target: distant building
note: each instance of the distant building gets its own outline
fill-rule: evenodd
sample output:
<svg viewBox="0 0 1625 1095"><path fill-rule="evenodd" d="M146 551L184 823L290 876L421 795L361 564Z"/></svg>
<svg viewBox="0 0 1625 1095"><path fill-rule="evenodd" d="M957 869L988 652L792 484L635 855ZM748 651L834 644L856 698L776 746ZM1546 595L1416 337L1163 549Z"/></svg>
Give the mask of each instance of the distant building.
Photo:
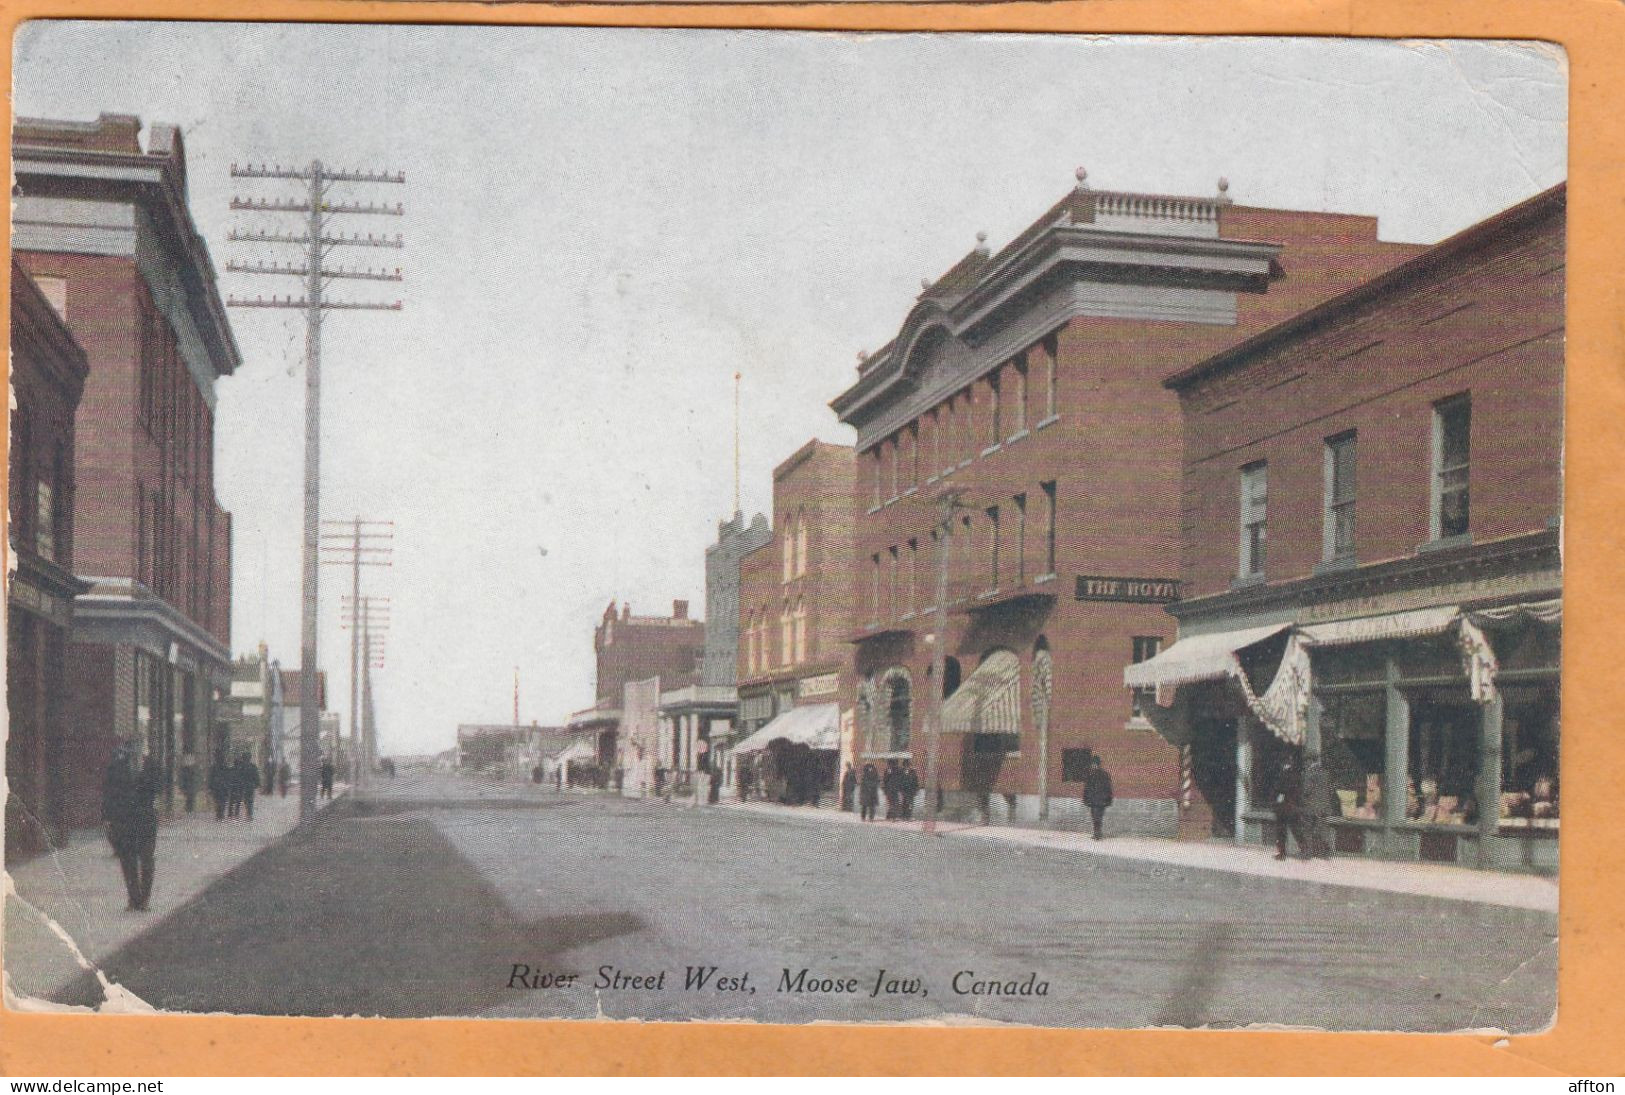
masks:
<svg viewBox="0 0 1625 1095"><path fill-rule="evenodd" d="M530 780L536 767L549 771L548 762L582 737L565 727L532 725L498 724L460 724L457 729L457 767L465 772L485 774L501 778Z"/></svg>
<svg viewBox="0 0 1625 1095"><path fill-rule="evenodd" d="M1180 641L1126 675L1140 709L1189 760L1191 809L1208 832L1273 841L1272 797L1283 757L1294 744L1323 761L1342 810L1332 823L1338 851L1388 858L1555 871L1559 822L1561 582L1566 187L1559 186L1464 231L1366 284L1189 367L1168 380L1184 411L1183 597L1171 607Z"/></svg>
<svg viewBox="0 0 1625 1095"><path fill-rule="evenodd" d="M262 642L254 653L240 657L233 662L230 679L225 693L216 705L217 753L232 761L238 753L247 751L264 772L275 763L277 747L280 741L281 679L278 664L269 658L266 646Z"/></svg>
<svg viewBox="0 0 1625 1095"><path fill-rule="evenodd" d="M241 362L215 282L215 269L188 209L187 160L178 128L154 124L143 149L138 118L107 113L91 123L22 118L14 122L14 255L61 313L86 355L89 368L74 437L73 558L76 571L92 588L77 597L68 655L68 723L80 729L61 759L66 825L99 824L101 775L118 740L142 738L164 777L168 804L184 767L207 768L215 738L214 699L230 682L230 520L214 496L214 386Z"/></svg>
<svg viewBox="0 0 1625 1095"><path fill-rule="evenodd" d="M67 652L75 598L90 587L74 576L75 416L87 374L86 356L61 318L58 303L49 300L14 258L11 273L11 387L14 403L11 420L8 488L10 555L16 567L9 577L7 603L7 693L5 851L7 863L31 856L63 842L74 811L70 801L75 785L67 777L70 760L84 752L86 730L68 719ZM78 793L85 793L85 780L78 780Z"/></svg>
<svg viewBox="0 0 1625 1095"><path fill-rule="evenodd" d="M1406 260L1419 248L1381 241L1373 217L1255 208L1232 203L1222 182L1217 196L1190 197L1092 190L1080 169L1077 185L1001 250L979 243L941 277L927 283L890 342L861 362L855 381L831 405L857 432L859 475L855 560L855 677L860 759L912 758L927 782L928 732L944 695L938 786L951 815L1029 820L1077 814L1088 757L1099 754L1114 776L1117 800L1107 823L1120 830L1172 834L1178 826L1179 756L1138 714L1121 685L1122 665L1172 640L1172 620L1162 607L1179 592L1180 405L1161 380ZM942 494L952 491L945 635L936 625ZM938 649L946 656L943 680L929 678Z"/></svg>
<svg viewBox="0 0 1625 1095"><path fill-rule="evenodd" d="M840 759L854 760L851 671L853 512L855 459L852 447L811 440L778 465L773 472L773 527L770 539L742 560L739 675L740 726L723 766L727 784L736 786L737 764L745 754L760 768L772 742L779 741L773 773L793 750L798 769L816 766L819 786L831 790L838 777Z"/></svg>

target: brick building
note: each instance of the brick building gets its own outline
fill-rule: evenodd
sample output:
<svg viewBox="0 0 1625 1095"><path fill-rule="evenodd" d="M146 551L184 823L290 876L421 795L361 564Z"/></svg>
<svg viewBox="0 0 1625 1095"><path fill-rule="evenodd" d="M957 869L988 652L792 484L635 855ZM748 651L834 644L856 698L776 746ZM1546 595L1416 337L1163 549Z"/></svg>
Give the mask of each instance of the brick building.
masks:
<svg viewBox="0 0 1625 1095"><path fill-rule="evenodd" d="M92 587L77 598L67 664L70 723L85 729L63 756L68 825L97 823L101 774L116 740L142 737L172 790L184 766L206 767L216 742L213 695L229 683L230 520L216 500L213 484L214 384L241 360L216 288L213 265L187 209L186 156L178 129L155 124L143 150L138 118L107 114L91 123L18 119L14 126L14 253L49 298L60 301L67 325L86 353L89 369L76 425L73 542L74 568Z"/></svg>
<svg viewBox="0 0 1625 1095"><path fill-rule="evenodd" d="M659 767L670 773L679 790L686 793L696 772L712 772L712 765L733 736L738 704L736 685L740 616L739 610L741 559L771 537L767 518L758 512L748 526L738 511L732 518L718 523L718 539L705 550L706 618L703 663L699 681L662 691L659 703Z"/></svg>
<svg viewBox="0 0 1625 1095"><path fill-rule="evenodd" d="M820 783L827 790L836 780L840 758L853 759L851 704L851 673L853 498L856 468L853 448L812 439L774 469L774 524L768 541L743 558L741 572L739 678L740 734L724 766L725 784L736 782L738 762L747 758L760 768L771 753L774 767L786 757L771 750L774 740L802 747L818 755L800 760L817 766Z"/></svg>
<svg viewBox="0 0 1625 1095"><path fill-rule="evenodd" d="M9 437L9 548L15 568L10 576L7 600L7 695L5 853L8 863L39 853L65 839L68 812L65 758L74 752L75 725L68 720L65 666L74 598L89 587L74 577L73 531L75 414L87 375L86 357L56 310L14 258L11 271L11 388L14 400Z"/></svg>
<svg viewBox="0 0 1625 1095"><path fill-rule="evenodd" d="M1126 675L1127 684L1162 690L1146 709L1161 730L1190 755L1193 807L1242 839L1274 839L1270 806L1281 759L1294 745L1322 760L1341 802L1334 843L1343 852L1503 867L1556 868L1558 790L1565 223L1566 189L1561 185L1448 239L1382 276L1168 379L1185 412L1183 599L1172 606L1180 642Z"/></svg>
<svg viewBox="0 0 1625 1095"><path fill-rule="evenodd" d="M945 694L940 779L947 809L1035 820L1078 811L1082 772L1091 753L1100 754L1115 777L1119 804L1107 818L1118 829L1171 833L1177 824L1178 754L1151 730L1121 686L1123 663L1154 651L1174 630L1162 606L1176 592L1179 560L1179 406L1162 379L1389 268L1418 249L1380 241L1374 217L1244 207L1229 201L1223 180L1214 199L1093 191L1080 170L1077 186L997 254L982 243L922 291L893 341L860 363L856 382L831 405L858 433L857 603L854 670L860 758L883 760L910 756L924 772L934 690ZM958 503L951 516L944 681L931 682L941 497L950 486Z"/></svg>
<svg viewBox="0 0 1625 1095"><path fill-rule="evenodd" d="M674 600L671 617L633 615L630 604L610 602L593 634L596 662L595 706L573 713L567 724L572 731L596 736L599 764L607 776L617 764L625 685L657 678L673 688L699 683L703 665L706 628L702 621L689 618L687 600Z"/></svg>

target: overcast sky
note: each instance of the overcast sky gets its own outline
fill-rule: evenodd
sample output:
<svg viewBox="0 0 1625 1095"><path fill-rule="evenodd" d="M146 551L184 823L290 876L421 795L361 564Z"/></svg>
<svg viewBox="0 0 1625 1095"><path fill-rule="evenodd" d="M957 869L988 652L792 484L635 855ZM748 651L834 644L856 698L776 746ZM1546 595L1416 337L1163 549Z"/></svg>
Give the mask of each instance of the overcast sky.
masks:
<svg viewBox="0 0 1625 1095"><path fill-rule="evenodd" d="M666 612L675 597L703 605L703 550L732 508L732 376L743 373L743 502L748 513L770 506L770 469L809 437L851 441L826 403L854 378L855 354L895 335L925 276L941 273L988 231L996 249L1061 196L1081 163L1096 187L1208 196L1224 174L1237 202L1379 215L1384 239L1430 243L1565 178L1566 68L1556 47L1320 40L819 34L771 32L34 22L17 35L15 109L23 115L89 120L108 110L181 125L187 142L192 210L229 293L296 292L293 281L224 274L228 257L297 259L227 243L232 192L278 193L275 184L232 185L233 160L404 169L408 186L370 188L408 205L405 221L347 218L349 230L403 229L405 252L355 251L345 261L406 266L406 285L339 282L340 296L405 300L403 313L330 313L323 348L323 516L393 519L397 565L365 572L369 590L394 599L387 666L377 677L382 748L405 753L449 747L457 722L509 720L513 666L522 668L522 719L555 722L593 700L592 626L611 598L630 599L635 612ZM233 650L265 640L287 666L298 662L304 329L296 312L232 311L245 364L218 387L217 494L234 517ZM348 639L336 620L348 573L324 567L322 653L339 697L347 697Z"/></svg>

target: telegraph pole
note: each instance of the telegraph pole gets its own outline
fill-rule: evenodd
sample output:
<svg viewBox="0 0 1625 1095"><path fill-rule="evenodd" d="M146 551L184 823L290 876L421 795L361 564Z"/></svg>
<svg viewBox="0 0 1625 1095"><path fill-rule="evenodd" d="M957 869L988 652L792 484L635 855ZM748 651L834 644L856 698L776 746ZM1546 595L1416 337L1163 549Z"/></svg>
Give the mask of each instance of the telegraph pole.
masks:
<svg viewBox="0 0 1625 1095"><path fill-rule="evenodd" d="M343 566L351 567L352 579L351 605L360 605L361 566L392 566L393 522L365 520L358 516L348 521L324 521L321 536L322 564ZM354 746L351 759L351 782L358 787L369 770L363 763L360 750L359 679L360 634L358 628L350 628L350 733Z"/></svg>
<svg viewBox="0 0 1625 1095"><path fill-rule="evenodd" d="M358 719L352 731L355 737L355 765L364 778L370 778L375 760L375 743L372 739L367 705L370 701L368 668L383 668L385 638L390 624L390 598L358 595L353 601L347 596L343 598L343 626L351 631L353 656L360 665L359 678L363 694Z"/></svg>
<svg viewBox="0 0 1625 1095"><path fill-rule="evenodd" d="M305 478L302 583L300 805L301 823L315 815L319 760L319 725L317 685L318 547L320 463L320 366L323 311L338 309L401 310L402 304L324 300L325 283L337 278L400 282L402 271L360 270L324 266L324 259L337 246L403 247L402 237L344 236L326 232L331 218L342 215L404 215L403 205L328 201L328 188L334 183L405 183L404 173L326 169L319 159L302 168L230 165L233 178L292 180L306 184L305 199L233 197L231 210L305 216L304 235L265 231L232 231L227 238L233 242L299 245L305 249L305 265L231 261L226 268L230 272L300 277L305 283L304 298L227 298L228 307L300 309L306 314Z"/></svg>

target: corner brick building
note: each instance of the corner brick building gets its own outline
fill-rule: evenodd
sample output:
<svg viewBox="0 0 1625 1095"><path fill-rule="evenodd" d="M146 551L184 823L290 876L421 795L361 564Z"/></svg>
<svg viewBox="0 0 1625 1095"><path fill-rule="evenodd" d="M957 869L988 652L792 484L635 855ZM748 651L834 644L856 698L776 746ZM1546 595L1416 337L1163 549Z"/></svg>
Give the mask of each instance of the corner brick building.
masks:
<svg viewBox="0 0 1625 1095"><path fill-rule="evenodd" d="M1211 831L1273 841L1272 798L1283 755L1294 746L1323 761L1341 811L1332 826L1338 850L1387 858L1555 870L1559 811L1561 567L1565 187L1559 186L1468 229L1366 284L1169 378L1184 411L1183 599L1173 606L1180 642L1127 675L1127 684L1160 688L1162 702L1146 709L1160 729L1191 756L1192 809L1207 813Z"/></svg>
<svg viewBox="0 0 1625 1095"><path fill-rule="evenodd" d="M106 113L93 123L18 119L14 126L14 254L49 297L60 300L67 325L86 353L89 369L75 431L74 569L91 587L77 599L67 661L70 724L76 735L62 757L69 825L98 823L100 777L116 741L143 738L173 791L186 766L200 779L216 747L212 710L215 690L229 684L230 519L214 497L213 454L215 383L241 362L215 283L214 269L188 209L185 150L177 128L155 124L143 149L138 118Z"/></svg>
<svg viewBox="0 0 1625 1095"><path fill-rule="evenodd" d="M739 677L740 732L725 766L725 780L733 784L741 757L761 754L776 737L813 749L825 790L834 785L840 758L851 759L851 662L853 503L856 455L851 447L814 440L807 442L773 470L773 533L767 542L743 558L741 575Z"/></svg>
<svg viewBox="0 0 1625 1095"><path fill-rule="evenodd" d="M67 719L66 660L75 597L89 587L74 577L73 531L75 414L87 375L86 356L46 297L14 258L11 270L10 384L15 403L9 433L9 548L14 567L7 585L7 691L5 853L8 864L36 854L65 841L69 809L65 757L72 751L75 726Z"/></svg>
<svg viewBox="0 0 1625 1095"><path fill-rule="evenodd" d="M948 812L1025 819L1077 814L1087 758L1098 754L1114 775L1118 801L1107 822L1119 830L1170 834L1178 826L1179 753L1157 735L1122 688L1123 665L1170 642L1174 627L1162 605L1177 595L1179 566L1179 406L1162 379L1391 267L1418 249L1381 241L1372 217L1251 208L1216 199L1093 191L1080 170L1078 185L1000 252L980 245L923 290L893 341L860 363L857 380L831 406L858 434L854 693L860 761L911 757L929 786L927 729L937 690L945 695L938 781ZM949 538L948 633L937 636L935 614L942 493L956 491ZM931 681L933 644L944 642L944 680Z"/></svg>

